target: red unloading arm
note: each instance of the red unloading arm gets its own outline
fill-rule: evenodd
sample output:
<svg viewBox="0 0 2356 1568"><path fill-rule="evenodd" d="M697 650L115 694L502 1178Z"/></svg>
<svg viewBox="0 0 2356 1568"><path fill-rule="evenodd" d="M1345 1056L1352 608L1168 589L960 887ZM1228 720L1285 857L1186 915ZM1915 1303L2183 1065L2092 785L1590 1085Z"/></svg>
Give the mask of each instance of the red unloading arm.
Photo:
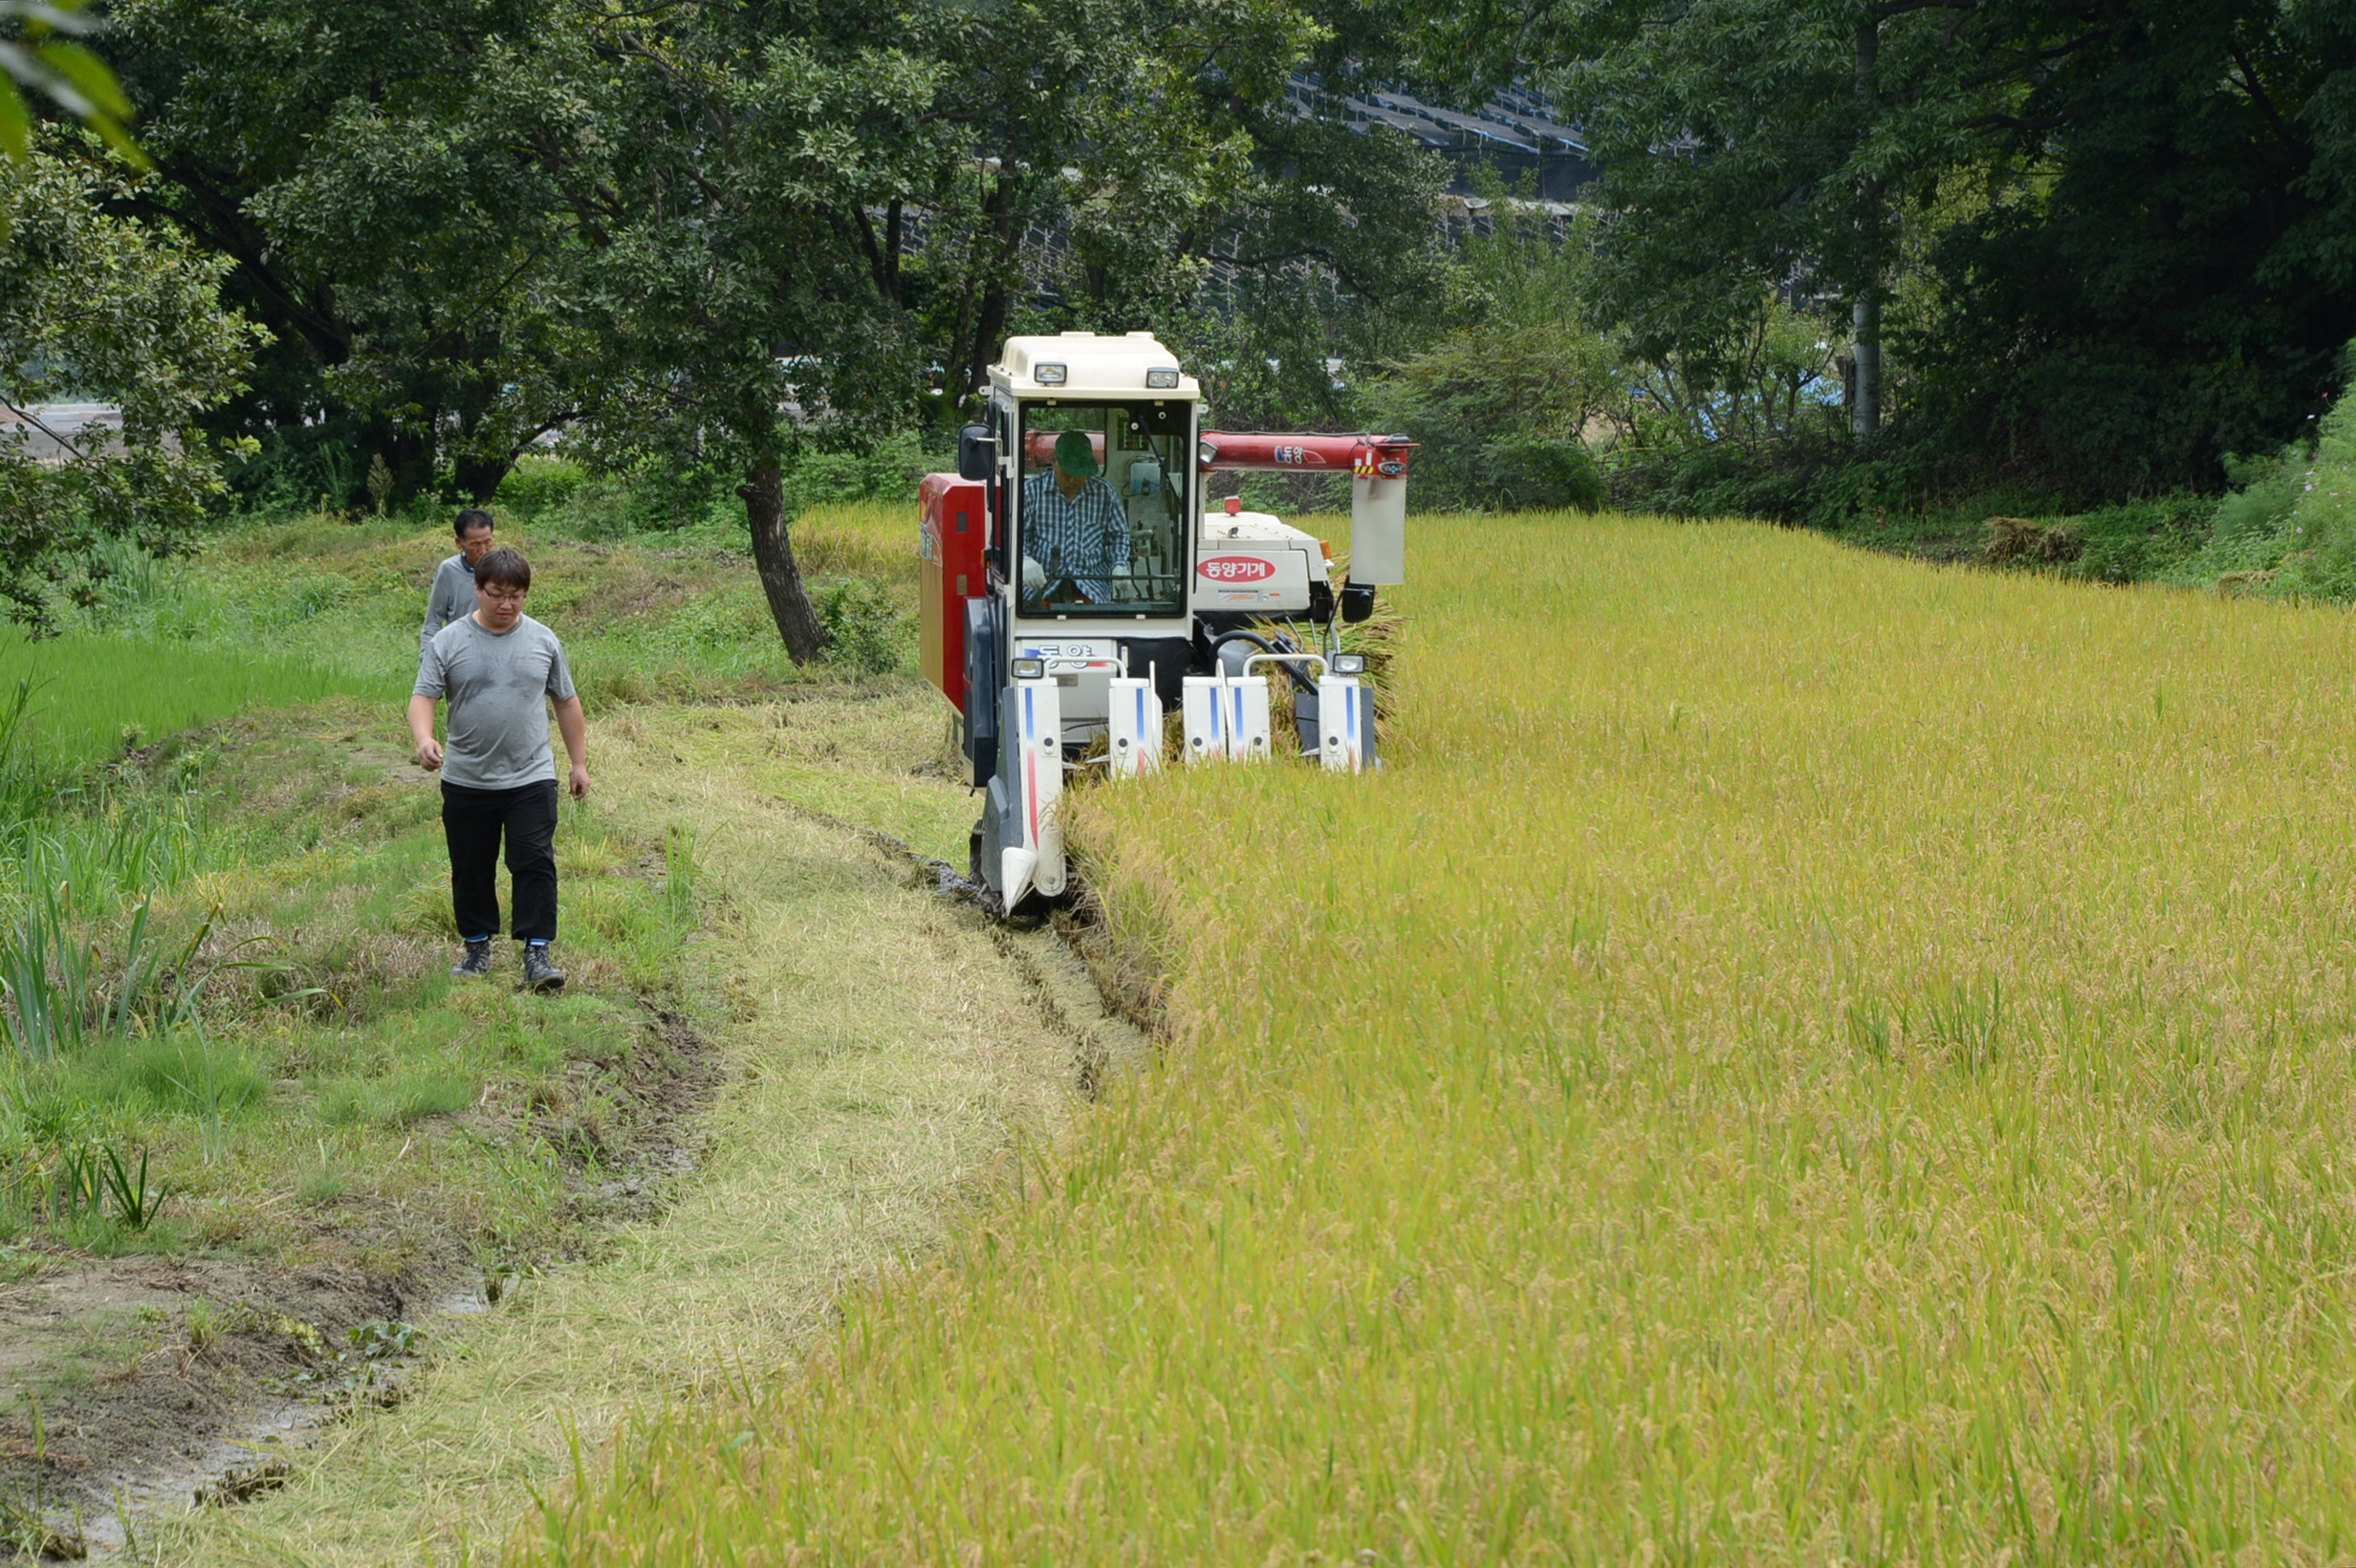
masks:
<svg viewBox="0 0 2356 1568"><path fill-rule="evenodd" d="M1346 475L1350 478L1352 522L1349 575L1343 597L1344 619L1359 620L1372 604L1370 590L1375 586L1398 584L1405 580L1405 499L1409 460L1417 444L1400 435L1294 435L1209 431L1201 436L1197 461L1204 471L1239 470ZM1354 599L1352 590L1367 591L1363 599Z"/></svg>
<svg viewBox="0 0 2356 1568"><path fill-rule="evenodd" d="M1363 477L1404 478L1416 443L1398 435L1315 435L1207 431L1199 438L1198 466L1202 471L1324 472ZM1025 468L1043 468L1052 463L1057 431L1035 431L1026 440ZM1102 434L1090 434L1091 448L1101 465L1104 455Z"/></svg>
<svg viewBox="0 0 2356 1568"><path fill-rule="evenodd" d="M1205 431L1200 438L1198 460L1202 471L1259 471L1347 473L1357 477L1405 478L1415 442L1396 435L1309 435Z"/></svg>

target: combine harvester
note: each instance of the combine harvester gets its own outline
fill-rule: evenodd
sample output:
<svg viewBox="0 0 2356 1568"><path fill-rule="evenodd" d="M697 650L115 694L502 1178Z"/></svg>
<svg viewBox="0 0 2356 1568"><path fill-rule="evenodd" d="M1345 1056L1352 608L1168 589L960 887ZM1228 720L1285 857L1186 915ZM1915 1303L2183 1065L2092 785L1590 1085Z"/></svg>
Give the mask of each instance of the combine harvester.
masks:
<svg viewBox="0 0 2356 1568"><path fill-rule="evenodd" d="M961 432L958 474L928 474L921 485L921 657L927 675L958 712L962 750L987 803L971 838L971 875L1002 914L1035 913L1067 889L1058 805L1066 771L1103 735L1103 764L1115 779L1145 776L1163 765L1165 707L1179 708L1188 764L1264 762L1271 757L1270 670L1287 681L1300 753L1333 772L1360 772L1377 759L1370 691L1361 686L1363 657L1338 652L1334 621L1362 621L1372 612L1375 587L1404 580L1405 479L1413 444L1401 437L1238 434L1198 430L1199 385L1149 333L1013 338L990 374L988 417ZM1223 513L1200 512L1200 476L1221 469L1352 474L1353 534L1348 579L1336 589L1321 541L1230 499Z"/></svg>

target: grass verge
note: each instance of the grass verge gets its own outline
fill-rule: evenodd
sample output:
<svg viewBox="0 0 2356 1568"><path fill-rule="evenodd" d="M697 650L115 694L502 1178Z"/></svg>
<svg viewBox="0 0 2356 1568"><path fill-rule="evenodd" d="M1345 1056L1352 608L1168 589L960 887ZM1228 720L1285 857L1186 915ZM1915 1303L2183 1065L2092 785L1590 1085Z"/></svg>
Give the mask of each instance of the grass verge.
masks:
<svg viewBox="0 0 2356 1568"><path fill-rule="evenodd" d="M155 1536L160 1559L184 1564L376 1564L414 1556L442 1562L494 1544L534 1495L563 1486L581 1442L594 1451L626 1408L716 1399L731 1380L773 1377L823 1330L844 1283L928 1252L974 1175L1000 1161L1011 1140L1056 1127L1080 1072L1079 1043L1046 1022L981 918L909 885L905 866L832 818L855 817L933 853L962 842L970 814L963 793L914 772L929 760L933 697L905 690L895 696L815 697L788 708L639 708L601 731L600 780L617 821L680 824L698 843L715 920L690 960L731 1078L698 1142L698 1164L661 1220L624 1229L598 1263L532 1274L419 1377L398 1410L362 1411L312 1452L289 1456L294 1470L284 1490L177 1522ZM1038 933L1023 948L1053 966L1053 938Z"/></svg>

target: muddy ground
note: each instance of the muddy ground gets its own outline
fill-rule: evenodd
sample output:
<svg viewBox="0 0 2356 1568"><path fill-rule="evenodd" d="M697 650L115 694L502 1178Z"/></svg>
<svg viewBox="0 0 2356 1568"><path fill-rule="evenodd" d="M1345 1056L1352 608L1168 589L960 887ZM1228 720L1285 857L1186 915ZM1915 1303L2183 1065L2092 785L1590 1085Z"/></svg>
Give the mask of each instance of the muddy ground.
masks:
<svg viewBox="0 0 2356 1568"><path fill-rule="evenodd" d="M273 1237L279 1258L320 1252L345 1258L396 1251L409 1262L389 1275L346 1263L248 1261L217 1256L97 1258L62 1248L13 1248L8 1261L18 1276L0 1293L0 1547L21 1556L70 1557L122 1545L126 1529L200 1505L239 1503L279 1483L288 1468L277 1452L366 1405L384 1408L404 1397L404 1374L437 1335L525 1290L538 1260L487 1257L482 1236L426 1216L422 1246L419 1215L395 1200L360 1195L303 1206ZM725 1076L720 1055L675 1010L644 997L639 1041L625 1057L570 1063L569 1079L579 1099L595 1092L603 1114L595 1124L570 1122L559 1103L471 1112L417 1127L417 1139L470 1138L494 1145L553 1132L568 1159L570 1212L564 1242L573 1261L593 1251L600 1227L653 1217L699 1158L700 1121Z"/></svg>

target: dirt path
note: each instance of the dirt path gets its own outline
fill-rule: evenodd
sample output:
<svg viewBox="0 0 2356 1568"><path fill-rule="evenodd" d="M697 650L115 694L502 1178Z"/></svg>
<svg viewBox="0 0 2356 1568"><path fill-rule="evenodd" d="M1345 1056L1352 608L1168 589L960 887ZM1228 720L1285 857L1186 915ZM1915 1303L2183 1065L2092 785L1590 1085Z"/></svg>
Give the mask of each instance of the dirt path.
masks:
<svg viewBox="0 0 2356 1568"><path fill-rule="evenodd" d="M905 861L826 818L869 825L942 854L969 813L963 792L924 772L935 726L920 698L772 709L639 709L596 733L601 813L648 832L673 821L693 827L707 887L722 896L705 947L717 1004L697 1023L723 1042L731 1068L692 1172L665 1217L624 1230L608 1261L524 1282L490 1316L436 1329L436 1361L414 1376L399 1407L358 1415L296 1456L289 1484L232 1508L207 1510L152 1534L140 1558L173 1563L375 1563L491 1557L536 1489L562 1483L576 1439L593 1454L621 1410L692 1396L726 1377L787 1367L823 1322L844 1281L932 1242L962 1184L995 1161L1016 1129L1051 1133L1095 1061L1136 1059L1143 1042L1104 1014L1071 958L1045 933L1014 939L1032 963L1014 963L980 917L910 883Z"/></svg>

